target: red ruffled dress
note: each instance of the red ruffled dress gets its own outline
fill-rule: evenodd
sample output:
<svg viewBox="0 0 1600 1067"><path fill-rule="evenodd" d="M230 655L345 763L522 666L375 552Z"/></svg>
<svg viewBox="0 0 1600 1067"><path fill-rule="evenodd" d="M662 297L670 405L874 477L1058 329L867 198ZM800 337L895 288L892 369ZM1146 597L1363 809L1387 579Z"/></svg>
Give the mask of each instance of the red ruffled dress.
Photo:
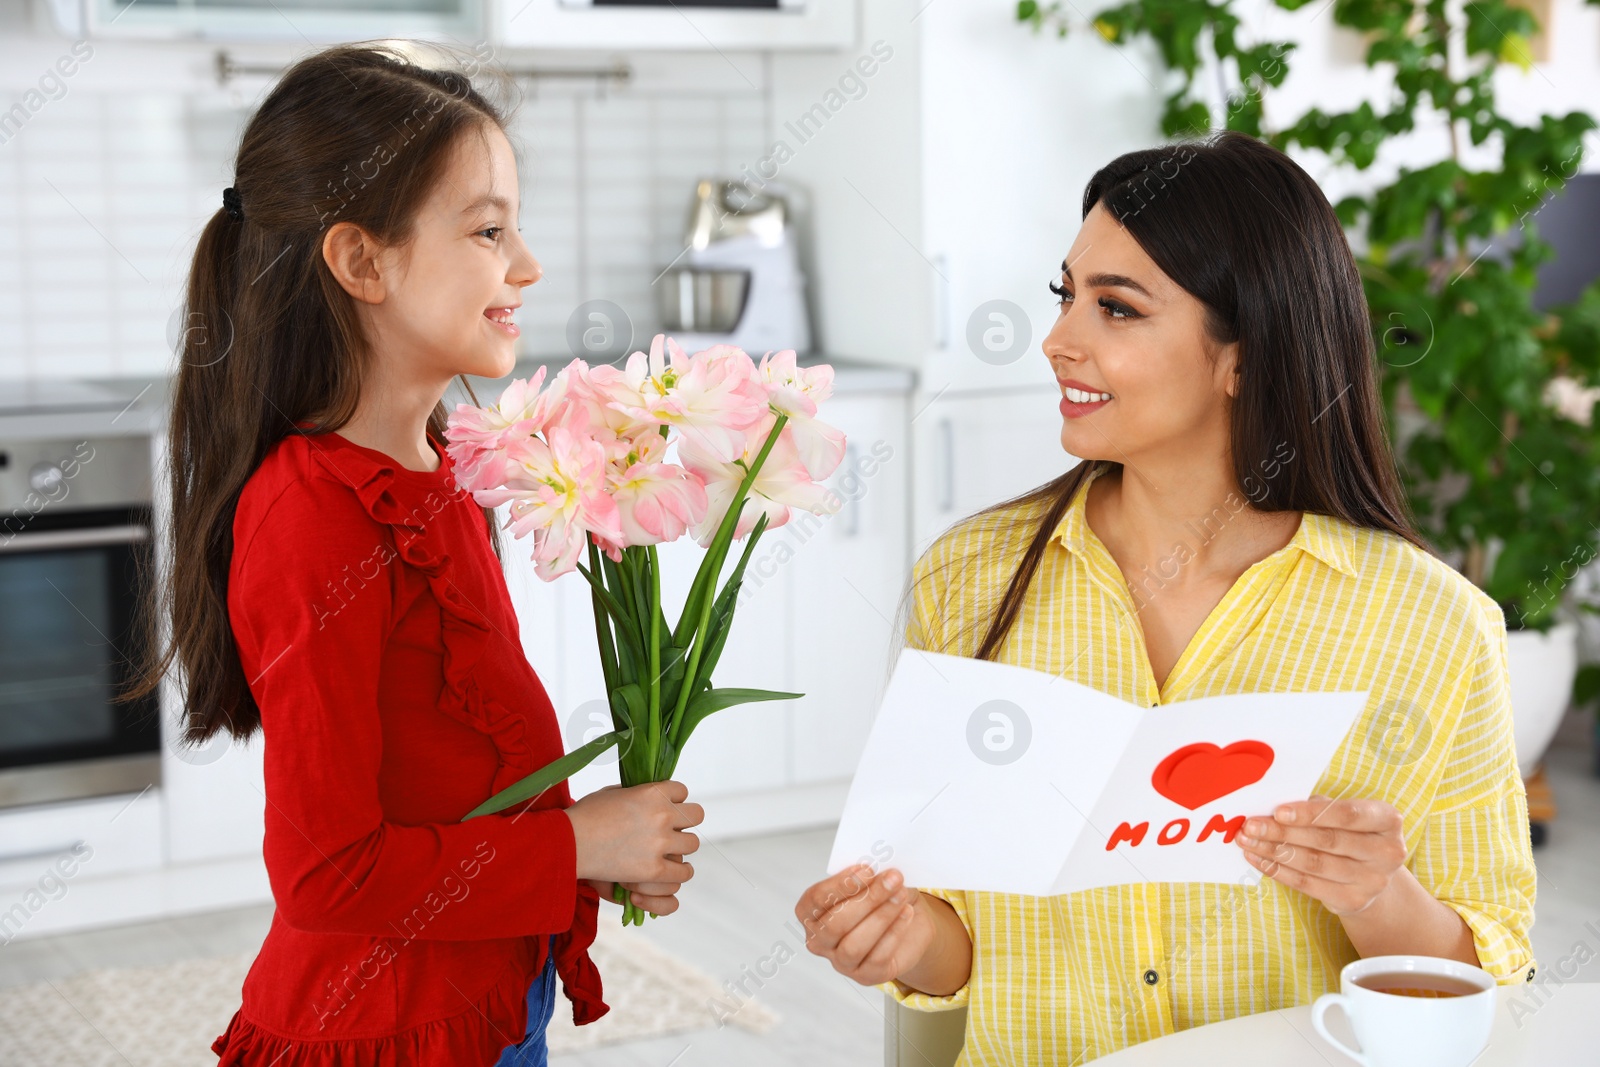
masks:
<svg viewBox="0 0 1600 1067"><path fill-rule="evenodd" d="M441 446L439 470L419 473L333 433L291 435L275 445L242 490L233 525L228 611L245 675L262 714L266 795L264 856L276 905L270 930L243 984L242 1006L212 1046L225 1064L283 1067L486 1067L525 1034L528 987L541 972L550 946L577 1025L608 1011L590 955L598 909L597 892L578 881L565 783L513 810L460 822L466 811L563 753L557 717L519 642L518 625L480 507L456 486Z"/></svg>

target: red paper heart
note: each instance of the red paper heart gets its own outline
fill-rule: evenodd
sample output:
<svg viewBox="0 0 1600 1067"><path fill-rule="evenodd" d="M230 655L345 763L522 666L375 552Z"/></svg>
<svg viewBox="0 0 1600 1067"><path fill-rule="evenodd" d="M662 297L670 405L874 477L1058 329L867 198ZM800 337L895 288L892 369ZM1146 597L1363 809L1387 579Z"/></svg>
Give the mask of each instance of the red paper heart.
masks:
<svg viewBox="0 0 1600 1067"><path fill-rule="evenodd" d="M1274 761L1274 751L1265 742L1242 739L1223 748L1208 742L1195 743L1179 748L1164 758L1155 769L1151 781L1157 792L1190 810L1194 810L1221 797L1260 780Z"/></svg>

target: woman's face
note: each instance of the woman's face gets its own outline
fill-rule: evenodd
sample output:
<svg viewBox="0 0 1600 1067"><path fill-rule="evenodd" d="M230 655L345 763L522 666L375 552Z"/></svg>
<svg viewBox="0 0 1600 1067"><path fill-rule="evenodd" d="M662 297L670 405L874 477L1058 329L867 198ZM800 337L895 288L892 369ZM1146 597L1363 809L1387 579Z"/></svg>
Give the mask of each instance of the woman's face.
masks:
<svg viewBox="0 0 1600 1067"><path fill-rule="evenodd" d="M1086 217L1055 286L1061 299L1058 317L1042 346L1062 389L1062 447L1076 458L1138 464L1139 457L1185 459L1226 449L1228 433L1227 405L1236 390L1237 345L1220 346L1211 341L1205 329L1206 306L1166 276L1119 223L1098 204Z"/></svg>
<svg viewBox="0 0 1600 1067"><path fill-rule="evenodd" d="M513 370L518 328L510 322L512 311L522 303L521 289L541 278L541 270L518 230L519 186L514 155L504 133L488 124L484 136L463 136L446 175L423 206L414 224L414 239L403 247L385 251L386 281L382 303L371 306L378 358L402 360L399 369L407 379L431 384L461 373L499 379Z"/></svg>

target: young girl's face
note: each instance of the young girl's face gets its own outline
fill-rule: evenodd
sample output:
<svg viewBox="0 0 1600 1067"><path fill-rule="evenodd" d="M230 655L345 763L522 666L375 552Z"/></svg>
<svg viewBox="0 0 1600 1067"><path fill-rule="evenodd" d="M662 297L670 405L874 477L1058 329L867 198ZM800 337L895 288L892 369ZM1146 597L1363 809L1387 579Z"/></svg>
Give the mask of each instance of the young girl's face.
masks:
<svg viewBox="0 0 1600 1067"><path fill-rule="evenodd" d="M418 214L411 243L385 254L388 279L381 302L368 305L374 352L407 379L431 386L461 373L499 379L513 370L518 328L508 320L522 301L521 290L541 278L541 270L518 230L519 185L514 154L502 130L485 123L482 136L470 133L461 138L448 170Z"/></svg>

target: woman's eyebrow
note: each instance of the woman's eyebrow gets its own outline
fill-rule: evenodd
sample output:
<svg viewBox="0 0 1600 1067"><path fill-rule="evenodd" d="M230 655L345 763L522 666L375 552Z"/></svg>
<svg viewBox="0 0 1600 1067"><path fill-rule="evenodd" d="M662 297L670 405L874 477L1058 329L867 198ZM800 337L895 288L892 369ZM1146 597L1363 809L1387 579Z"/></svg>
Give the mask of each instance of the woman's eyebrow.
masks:
<svg viewBox="0 0 1600 1067"><path fill-rule="evenodd" d="M1112 273L1099 272L1089 275L1086 280L1087 285L1094 288L1125 288L1148 297L1153 296L1143 285L1128 276ZM1064 277L1069 281L1074 280L1068 263L1064 261L1062 265Z"/></svg>

